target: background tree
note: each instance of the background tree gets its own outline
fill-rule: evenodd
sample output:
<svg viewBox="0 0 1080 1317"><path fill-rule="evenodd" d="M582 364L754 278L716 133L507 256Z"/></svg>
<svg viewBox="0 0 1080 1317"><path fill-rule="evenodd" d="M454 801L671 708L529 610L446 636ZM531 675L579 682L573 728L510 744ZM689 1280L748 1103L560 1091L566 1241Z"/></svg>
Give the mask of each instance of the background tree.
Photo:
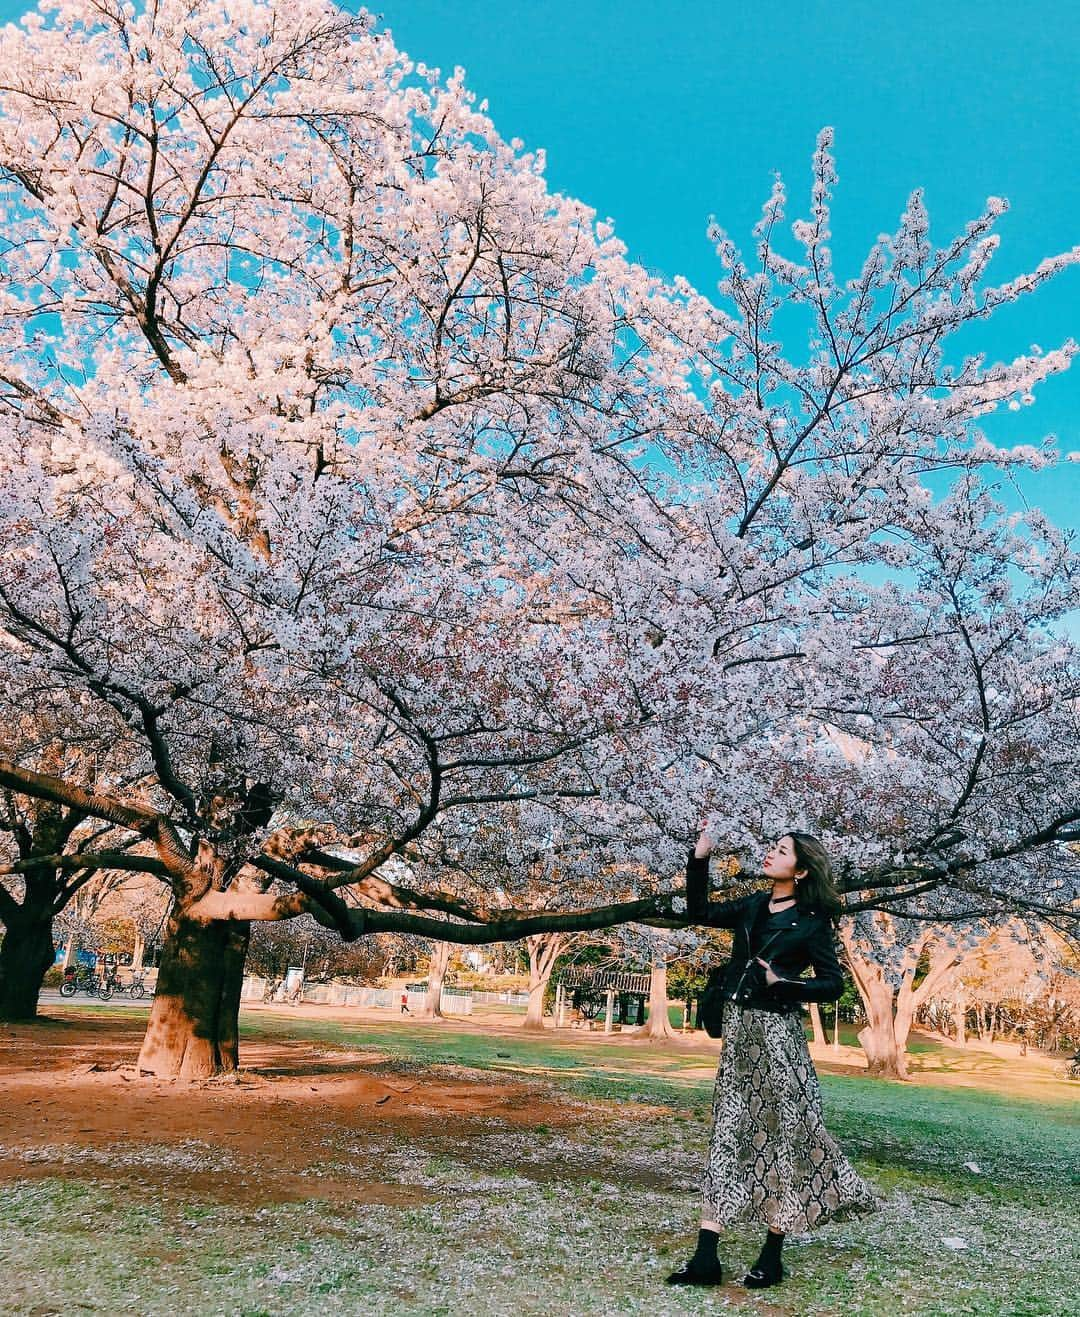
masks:
<svg viewBox="0 0 1080 1317"><path fill-rule="evenodd" d="M332 977L370 985L385 975L396 973L394 959L399 953L390 936L366 938L358 942L346 943L335 933L308 916L294 920L256 923L252 927L246 963L247 972L274 980L284 979L288 968L294 966L304 967L308 978Z"/></svg>
<svg viewBox="0 0 1080 1317"><path fill-rule="evenodd" d="M546 996L554 969L559 957L564 952L567 935L557 933L541 934L527 938L526 943L529 965L528 990L528 1002L523 1027L527 1030L542 1031Z"/></svg>
<svg viewBox="0 0 1080 1317"><path fill-rule="evenodd" d="M1045 991L1031 1002L1029 1008L1027 1036L1033 1045L1056 1051L1062 1050L1074 1053L1080 1049L1080 967L1077 963L1077 957L1073 954L1066 963L1055 967L1047 974Z"/></svg>
<svg viewBox="0 0 1080 1317"><path fill-rule="evenodd" d="M966 1045L967 1025L972 1022L982 1042L991 1042L998 1033L1022 1044L1045 1045L1058 998L1064 1006L1070 996L1073 1016L1078 998L1076 991L1068 992L1075 975L1075 949L1051 931L1012 920L986 938L958 963L941 987L932 1005L941 1007L955 1029L957 1045ZM1067 1007L1061 1019L1071 1017Z"/></svg>
<svg viewBox="0 0 1080 1317"><path fill-rule="evenodd" d="M136 973L142 970L148 949L155 949L163 930L169 906L168 891L160 881L147 880L140 877L129 878L120 894L124 912L133 924L134 944L131 969Z"/></svg>
<svg viewBox="0 0 1080 1317"><path fill-rule="evenodd" d="M417 1013L420 1018L433 1020L444 1018L441 1008L441 998L453 951L453 947L450 942L437 940L431 943L428 953L427 980L422 1003Z"/></svg>
<svg viewBox="0 0 1080 1317"><path fill-rule="evenodd" d="M870 920L862 921L857 932L848 928L843 935L845 959L859 993L868 1021L857 1035L872 1073L903 1079L909 1078L906 1051L910 1031L919 1010L939 991L957 965L976 943L979 933L959 934L954 928L944 929L919 923L912 928L910 922L877 913ZM875 928L879 936L872 942L867 935L868 926Z"/></svg>
<svg viewBox="0 0 1080 1317"><path fill-rule="evenodd" d="M121 835L107 823L58 802L26 797L6 789L0 792L0 923L4 928L0 947L0 1020L14 1021L34 1019L42 982L55 957L54 921L61 920L56 930L66 945L64 965L69 964L93 914L107 894L123 882L127 868L157 868L154 860L136 855L138 839ZM91 755L65 738L45 702L34 719L0 695L0 712L10 713L7 735L10 745L33 755L53 770L79 772L89 758L103 767L111 762L107 751ZM113 756L114 768L122 761Z"/></svg>

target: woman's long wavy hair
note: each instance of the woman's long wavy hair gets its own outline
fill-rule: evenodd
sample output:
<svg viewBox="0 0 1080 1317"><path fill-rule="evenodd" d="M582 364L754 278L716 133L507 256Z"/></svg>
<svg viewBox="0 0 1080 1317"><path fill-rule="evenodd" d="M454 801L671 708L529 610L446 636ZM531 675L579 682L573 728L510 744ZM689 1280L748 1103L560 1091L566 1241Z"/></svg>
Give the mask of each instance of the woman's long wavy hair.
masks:
<svg viewBox="0 0 1080 1317"><path fill-rule="evenodd" d="M831 861L825 848L818 838L805 832L792 830L779 835L791 837L794 845L796 870L805 870L805 876L798 881L796 888L797 905L800 910L819 910L835 922L843 909L843 901L834 881Z"/></svg>

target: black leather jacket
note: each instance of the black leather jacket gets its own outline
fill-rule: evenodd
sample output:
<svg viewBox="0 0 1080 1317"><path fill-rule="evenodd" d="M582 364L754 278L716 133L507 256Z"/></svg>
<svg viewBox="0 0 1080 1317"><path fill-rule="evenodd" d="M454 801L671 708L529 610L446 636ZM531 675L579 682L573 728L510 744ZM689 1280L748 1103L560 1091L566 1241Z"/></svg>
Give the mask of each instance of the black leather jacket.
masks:
<svg viewBox="0 0 1080 1317"><path fill-rule="evenodd" d="M771 894L766 890L728 902L708 902L705 925L734 931L733 953L724 978L722 993L743 1006L783 1013L796 1011L803 1002L834 1001L842 994L844 983L830 920L823 912L800 910L797 906L786 912L790 917L751 954L750 941L754 922ZM707 880L708 860L690 856L687 875ZM756 955L767 961L781 982L769 985L765 982L765 970L756 962ZM807 968L813 968L813 978L800 977Z"/></svg>

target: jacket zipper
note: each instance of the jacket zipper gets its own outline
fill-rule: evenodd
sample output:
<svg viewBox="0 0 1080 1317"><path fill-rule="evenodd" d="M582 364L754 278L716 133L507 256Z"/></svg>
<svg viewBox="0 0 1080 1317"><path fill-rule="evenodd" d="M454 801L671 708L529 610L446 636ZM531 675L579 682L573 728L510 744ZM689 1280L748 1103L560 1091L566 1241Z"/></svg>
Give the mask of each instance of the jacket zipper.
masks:
<svg viewBox="0 0 1080 1317"><path fill-rule="evenodd" d="M755 954L747 961L732 997L732 1001L738 1001L747 975L752 966L785 930L781 928L772 935ZM749 948L753 929L751 924L745 925L747 936L747 943ZM798 919L786 927L797 927Z"/></svg>

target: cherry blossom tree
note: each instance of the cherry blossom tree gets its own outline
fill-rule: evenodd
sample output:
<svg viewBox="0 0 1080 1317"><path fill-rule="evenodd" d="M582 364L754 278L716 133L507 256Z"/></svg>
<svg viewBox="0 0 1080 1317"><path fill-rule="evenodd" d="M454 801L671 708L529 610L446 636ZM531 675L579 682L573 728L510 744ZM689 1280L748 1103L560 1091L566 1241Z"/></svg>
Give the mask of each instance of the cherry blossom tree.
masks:
<svg viewBox="0 0 1080 1317"><path fill-rule="evenodd" d="M1001 1025L1004 1003L1018 1004L1017 1021L1023 1032L1029 1007L1045 989L1054 958L1052 947L1032 942L1023 925L1015 920L997 930L959 963L936 994L938 1001L946 1002L957 1033L957 1045L966 1045L967 1011L973 1007L980 1040L991 1042Z"/></svg>
<svg viewBox="0 0 1080 1317"><path fill-rule="evenodd" d="M919 1018L934 1028L953 1030L956 1046L967 1047L969 1016L973 1016L980 1040L992 1043L996 1033L1010 1033L1025 1049L1030 1042L1040 1046L1048 1040L1046 1027L1059 991L1076 978L1076 948L1046 927L1013 919L1000 926L963 957L923 1007ZM1080 995L1074 990L1072 1007Z"/></svg>
<svg viewBox="0 0 1080 1317"><path fill-rule="evenodd" d="M1072 252L1000 287L985 285L999 201L942 248L932 247L919 194L851 282L833 275L829 246L832 141L825 133L815 156L810 218L793 224L797 261L779 252L786 197L778 182L757 229L753 269L717 229L722 309L685 283L648 276L586 206L547 190L541 155L504 142L462 82L411 63L371 21L318 0L167 0L146 9L71 0L0 34L0 164L5 180L0 326L1 675L34 712L43 689L76 735L88 723L125 765L51 763L40 738L5 746L0 783L14 794L117 828L170 883L173 901L142 1069L193 1077L236 1062L236 1014L249 922L311 913L349 938L382 931L476 943L702 914L700 891L677 912L672 879L700 813L708 811L736 854L785 810L809 812L808 789L835 788L837 830L861 821L867 795L903 787L918 810L858 859L852 910L967 890L973 865L998 899L1063 904L1026 874L1027 852L1047 853L1077 817L1060 781L1026 830L1003 792L986 846L964 827L992 757L955 746L945 803L930 790L939 761L912 729L858 781L832 770L821 735L863 716L893 732L895 701L922 692L926 668L967 651L962 627L940 631L917 575L926 562L944 579L955 554L981 555L988 533L971 472L1049 463L1046 449L997 450L976 428L981 414L1028 401L1039 382L1070 363L1073 345L1002 364L945 361L946 338L1076 262ZM522 855L574 836L582 882L562 910L495 909L434 887L385 876L393 856L442 854L448 818L476 829L493 810L521 805ZM1052 702L1040 727L1068 722L1059 700L1073 659L1047 638L1020 665ZM1072 584L1064 548L1040 612L1052 621ZM809 317L798 352L786 356L776 334L788 312ZM936 503L926 477L961 472L960 493ZM789 756L814 768L776 792L777 761ZM1011 538L1026 568L1029 535ZM979 598L992 618L1013 606ZM74 869L99 861L79 845Z"/></svg>
<svg viewBox="0 0 1080 1317"><path fill-rule="evenodd" d="M132 922L134 943L130 968L135 974L143 970L147 950L155 945L160 934L163 930L169 907L168 890L159 882L137 876L128 878L118 894L124 915Z"/></svg>
<svg viewBox="0 0 1080 1317"><path fill-rule="evenodd" d="M308 977L331 977L371 983L388 973L387 965L396 949L388 945L393 935L383 935L345 943L334 930L328 929L311 918L303 916L293 921L264 921L252 925L246 964L246 972L270 979L282 980L290 966L304 966ZM159 912L158 925L163 922Z"/></svg>
<svg viewBox="0 0 1080 1317"><path fill-rule="evenodd" d="M528 1000L523 1028L527 1030L540 1031L544 1029L544 1006L545 996L558 958L566 949L567 936L559 933L533 934L525 940L529 963Z"/></svg>
<svg viewBox="0 0 1080 1317"><path fill-rule="evenodd" d="M906 1049L910 1030L918 1011L946 981L950 973L977 942L978 933L969 932L965 938L952 929L940 930L922 923L911 929L909 922L879 912L875 919L861 923L857 934L849 928L843 931L844 954L867 1015L867 1023L857 1036L866 1056L870 1073L901 1079L909 1078ZM916 985L916 974L921 968L925 971Z"/></svg>
<svg viewBox="0 0 1080 1317"><path fill-rule="evenodd" d="M453 951L453 945L447 941L433 941L430 945L426 987L422 1004L418 1012L419 1018L434 1020L442 1019L441 998Z"/></svg>

